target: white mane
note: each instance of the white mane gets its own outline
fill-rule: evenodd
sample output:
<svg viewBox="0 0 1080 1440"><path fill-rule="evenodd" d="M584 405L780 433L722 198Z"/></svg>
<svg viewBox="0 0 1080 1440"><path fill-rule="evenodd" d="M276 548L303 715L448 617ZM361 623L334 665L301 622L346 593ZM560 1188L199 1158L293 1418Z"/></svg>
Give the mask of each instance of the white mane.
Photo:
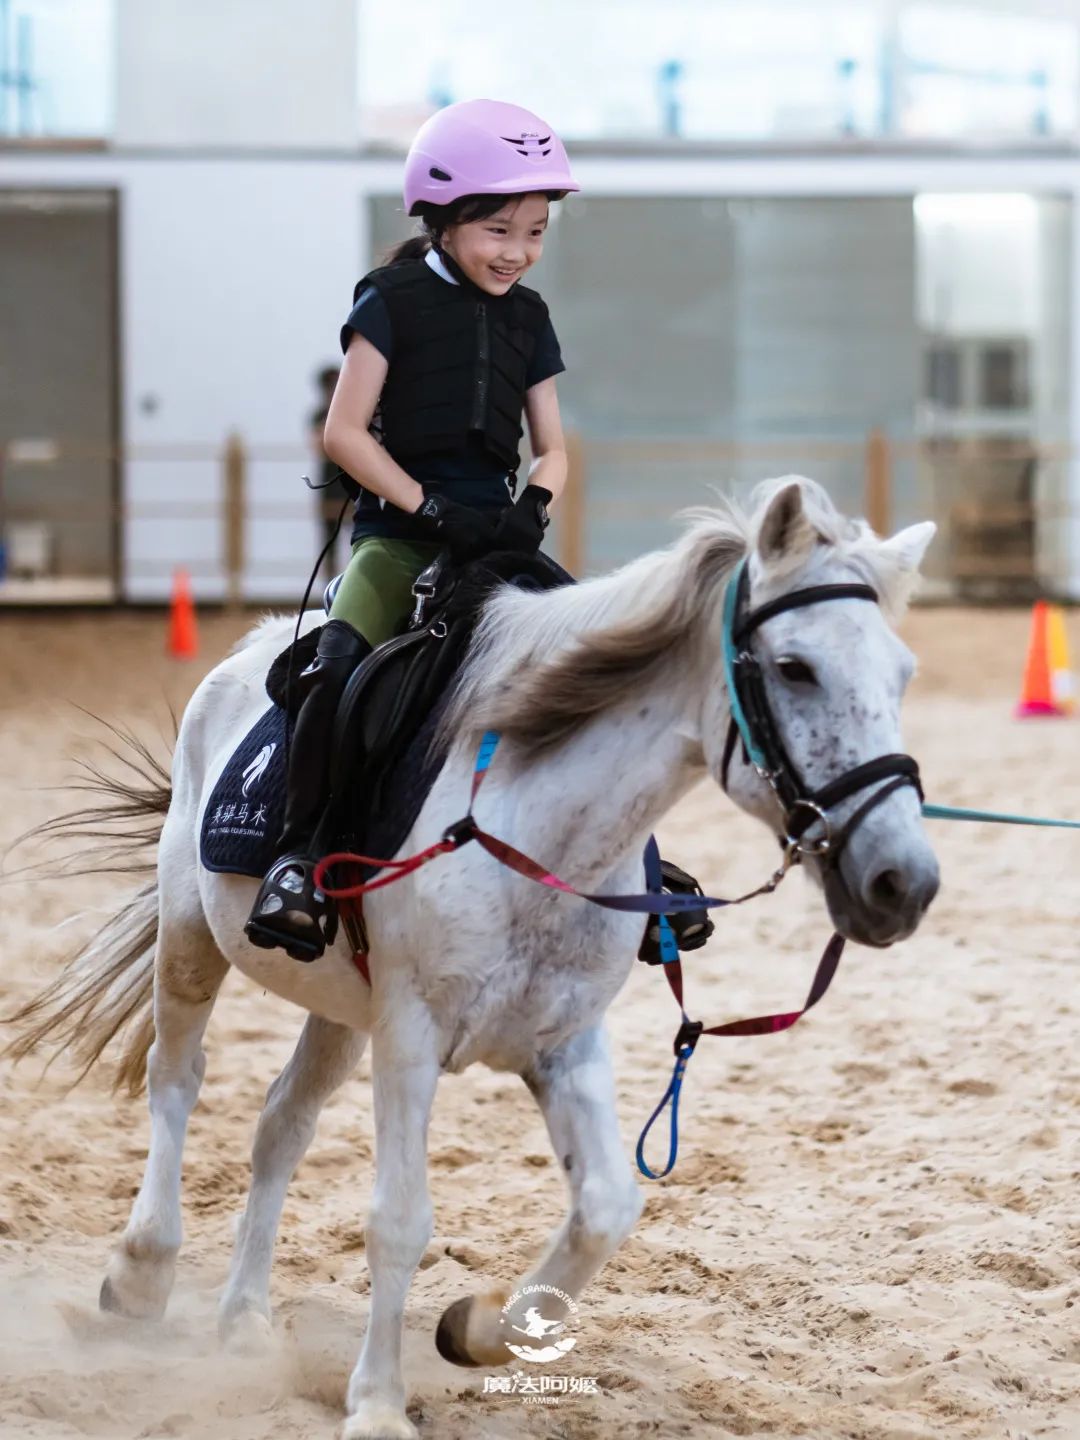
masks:
<svg viewBox="0 0 1080 1440"><path fill-rule="evenodd" d="M718 506L685 512L687 527L673 545L641 556L611 574L541 594L504 587L486 606L441 733L474 736L489 727L512 736L527 749L540 750L561 740L593 715L615 703L639 683L644 670L676 664L719 616L724 585L737 561L754 546L768 502L778 490L796 480L801 487L804 513L824 548L848 561L856 575L877 590L886 613L894 620L906 605L911 578L864 521L847 519L838 512L824 488L811 480L790 476L756 485L746 509L725 497ZM789 570L811 573L816 563L800 555ZM782 559L773 574L785 577Z"/></svg>

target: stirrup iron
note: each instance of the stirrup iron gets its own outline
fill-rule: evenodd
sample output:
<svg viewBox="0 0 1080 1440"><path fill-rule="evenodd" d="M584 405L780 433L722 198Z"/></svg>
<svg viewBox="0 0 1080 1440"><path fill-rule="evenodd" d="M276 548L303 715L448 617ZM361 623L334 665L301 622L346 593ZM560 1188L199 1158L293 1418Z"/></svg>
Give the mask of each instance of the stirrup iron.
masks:
<svg viewBox="0 0 1080 1440"><path fill-rule="evenodd" d="M303 856L285 856L273 864L263 880L244 932L252 944L265 949L282 947L291 958L307 963L320 958L327 946L332 944L337 934L338 916L336 904L315 885L314 876L317 861ZM293 919L297 914L305 919Z"/></svg>
<svg viewBox="0 0 1080 1440"><path fill-rule="evenodd" d="M684 953L698 949L705 945L715 929L715 925L705 908L674 912L666 917L674 936L678 950ZM663 893L703 896L704 892L694 877L669 861L661 860L660 865ZM662 964L660 916L651 913L648 918L644 937L638 952L638 958L648 964Z"/></svg>

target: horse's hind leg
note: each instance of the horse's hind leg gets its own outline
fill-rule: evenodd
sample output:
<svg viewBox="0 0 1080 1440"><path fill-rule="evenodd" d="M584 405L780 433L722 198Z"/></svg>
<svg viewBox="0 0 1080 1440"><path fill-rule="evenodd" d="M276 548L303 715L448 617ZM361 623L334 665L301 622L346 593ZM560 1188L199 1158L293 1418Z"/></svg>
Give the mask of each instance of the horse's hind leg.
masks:
<svg viewBox="0 0 1080 1440"><path fill-rule="evenodd" d="M154 1008L155 1038L148 1055L147 1074L151 1135L144 1177L123 1236L114 1251L100 1294L101 1308L134 1317L157 1318L163 1315L171 1288L182 1234L180 1199L182 1155L188 1119L197 1099L206 1066L201 1042L219 987L229 966L216 947L203 915L194 884L184 888L178 883L168 888L172 895L184 895L179 907L163 895L155 961Z"/></svg>
<svg viewBox="0 0 1080 1440"><path fill-rule="evenodd" d="M549 1286L574 1299L636 1224L642 1206L641 1194L623 1149L617 1119L613 1081L606 1037L600 1026L577 1034L541 1061L525 1078L541 1109L570 1190L571 1207L566 1222L555 1235L547 1253L530 1274L513 1287L520 1297L504 1319L500 1310L506 1297L497 1293L460 1299L443 1312L435 1342L444 1358L463 1365L502 1364L513 1358L504 1345L507 1323L522 1327L523 1312L542 1294L541 1311L544 1320L561 1320L569 1308L549 1291L533 1292L521 1299L520 1292L529 1285Z"/></svg>
<svg viewBox="0 0 1080 1440"><path fill-rule="evenodd" d="M287 1186L314 1135L318 1116L327 1099L354 1071L366 1044L367 1035L312 1015L307 1020L295 1050L285 1068L271 1086L257 1127L252 1156L252 1184L238 1233L230 1275L220 1304L219 1327L222 1338L243 1344L259 1340L270 1331L269 1283L274 1243Z"/></svg>

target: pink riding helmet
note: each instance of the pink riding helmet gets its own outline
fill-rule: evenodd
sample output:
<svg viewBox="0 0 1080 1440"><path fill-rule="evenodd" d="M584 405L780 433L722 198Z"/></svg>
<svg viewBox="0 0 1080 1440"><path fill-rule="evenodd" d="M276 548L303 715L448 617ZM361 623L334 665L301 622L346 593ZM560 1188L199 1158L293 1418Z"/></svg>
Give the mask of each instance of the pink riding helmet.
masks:
<svg viewBox="0 0 1080 1440"><path fill-rule="evenodd" d="M564 146L548 125L530 111L508 103L481 99L456 103L437 112L421 127L406 157L404 180L404 202L408 215L416 214L419 203L445 205L468 194L497 195L556 191L564 193L581 189L571 174Z"/></svg>

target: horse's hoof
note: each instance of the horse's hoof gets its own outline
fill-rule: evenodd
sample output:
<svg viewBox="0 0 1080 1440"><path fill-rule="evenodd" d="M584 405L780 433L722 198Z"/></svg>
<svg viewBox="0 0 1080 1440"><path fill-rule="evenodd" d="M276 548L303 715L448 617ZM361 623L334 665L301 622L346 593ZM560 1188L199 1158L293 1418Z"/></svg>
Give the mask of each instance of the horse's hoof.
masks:
<svg viewBox="0 0 1080 1440"><path fill-rule="evenodd" d="M341 1440L419 1440L419 1432L401 1409L388 1403L374 1399L362 1400L356 1410L346 1419L341 1432Z"/></svg>
<svg viewBox="0 0 1080 1440"><path fill-rule="evenodd" d="M99 1294L99 1308L102 1312L114 1314L129 1320L142 1320L157 1321L162 1319L165 1311L165 1302L154 1297L141 1303L126 1302L110 1277L106 1276L102 1282Z"/></svg>
<svg viewBox="0 0 1080 1440"><path fill-rule="evenodd" d="M441 1317L435 1335L436 1348L442 1357L455 1365L469 1367L506 1364L512 1358L501 1337L501 1310L506 1298L502 1293L464 1297L447 1308Z"/></svg>
<svg viewBox="0 0 1080 1440"><path fill-rule="evenodd" d="M443 1312L438 1324L435 1335L435 1343L438 1353L447 1361L458 1366L469 1367L477 1366L479 1362L471 1358L462 1347L468 1326L468 1316L473 1302L471 1297L465 1297L455 1302Z"/></svg>
<svg viewBox="0 0 1080 1440"><path fill-rule="evenodd" d="M99 1307L101 1311L124 1316L125 1312L109 1277L107 1275L102 1282L99 1293Z"/></svg>
<svg viewBox="0 0 1080 1440"><path fill-rule="evenodd" d="M241 1310L227 1318L223 1317L219 1323L219 1337L225 1349L232 1354L247 1356L265 1355L274 1350L276 1342L271 1319L259 1311L248 1308Z"/></svg>

